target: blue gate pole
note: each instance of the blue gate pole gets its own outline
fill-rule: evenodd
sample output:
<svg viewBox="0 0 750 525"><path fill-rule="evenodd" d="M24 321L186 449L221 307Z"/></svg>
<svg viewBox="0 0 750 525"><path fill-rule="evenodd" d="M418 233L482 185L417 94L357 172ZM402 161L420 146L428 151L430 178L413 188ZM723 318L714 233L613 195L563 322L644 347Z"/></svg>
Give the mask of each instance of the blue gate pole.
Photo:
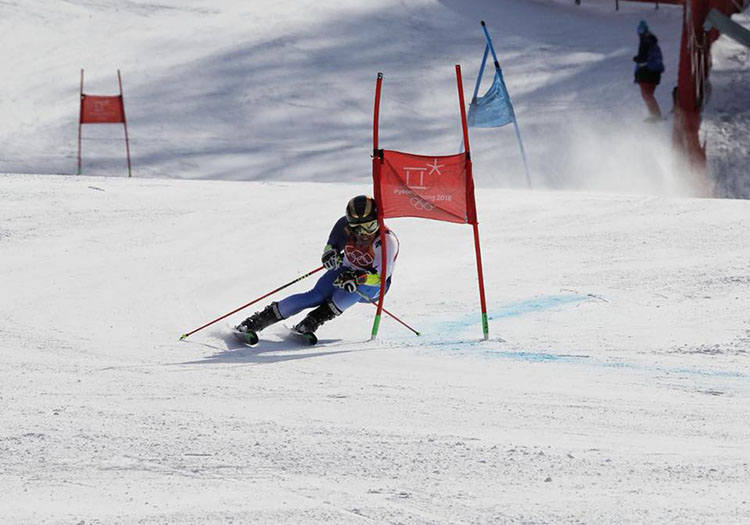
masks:
<svg viewBox="0 0 750 525"><path fill-rule="evenodd" d="M532 187L529 172L526 156L518 124L514 113L514 119L513 121L516 134L518 141L521 154L524 165L525 172L527 185L528 189Z"/></svg>
<svg viewBox="0 0 750 525"><path fill-rule="evenodd" d="M520 131L515 114L513 109L513 122L524 166L527 185L531 189L531 183L527 160L521 137ZM488 47L492 54L496 71L497 73L501 70L497 56L485 23L482 19L481 24ZM511 99L506 86L506 93L512 109L513 107Z"/></svg>
<svg viewBox="0 0 750 525"><path fill-rule="evenodd" d="M493 45L492 40L488 32L485 22L482 19L481 24L487 44L487 45L492 53L494 64L496 69L500 68L499 62Z"/></svg>
<svg viewBox="0 0 750 525"><path fill-rule="evenodd" d="M479 71L478 76L473 94L471 102L473 103L477 98L482 78L489 52L489 47L487 44L484 51L483 57Z"/></svg>
<svg viewBox="0 0 750 525"><path fill-rule="evenodd" d="M471 101L471 105L476 101L482 78L489 52L489 46L486 45L485 48L475 87ZM459 149L459 153L464 151L464 142L462 138Z"/></svg>

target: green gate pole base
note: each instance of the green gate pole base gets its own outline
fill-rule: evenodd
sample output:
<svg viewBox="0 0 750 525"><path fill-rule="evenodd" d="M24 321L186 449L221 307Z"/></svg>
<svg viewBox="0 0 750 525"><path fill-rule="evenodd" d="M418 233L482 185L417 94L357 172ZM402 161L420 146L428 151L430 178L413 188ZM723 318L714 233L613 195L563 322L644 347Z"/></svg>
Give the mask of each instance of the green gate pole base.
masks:
<svg viewBox="0 0 750 525"><path fill-rule="evenodd" d="M378 331L381 318L381 316L376 314L375 319L373 325L371 337L371 341L376 339Z"/></svg>

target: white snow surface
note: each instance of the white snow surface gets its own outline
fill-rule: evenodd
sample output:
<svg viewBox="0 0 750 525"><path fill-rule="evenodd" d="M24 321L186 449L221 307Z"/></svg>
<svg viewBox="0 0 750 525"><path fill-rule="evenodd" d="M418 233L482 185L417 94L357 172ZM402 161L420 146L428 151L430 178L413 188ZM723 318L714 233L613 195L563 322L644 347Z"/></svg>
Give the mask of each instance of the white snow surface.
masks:
<svg viewBox="0 0 750 525"><path fill-rule="evenodd" d="M403 246L386 307L424 333L419 338L385 318L378 341L367 342L374 308L360 304L320 329L321 346L304 349L283 339L281 328L267 330L256 348L238 347L222 321L179 342L178 336L316 267L322 241L338 210L322 210L320 203L342 203L365 187L347 184L193 181L56 176L2 175L0 385L2 399L0 515L5 523L277 523L700 522L743 523L750 517L746 491L750 480L749 378L750 239L749 202L488 189L478 195L492 339L482 342L470 227L409 219L391 220ZM300 291L314 282L312 277L291 290ZM228 318L238 323L251 309Z"/></svg>
<svg viewBox="0 0 750 525"><path fill-rule="evenodd" d="M616 12L611 1L587 1L580 7L568 1L517 0L465 2L461 0L348 0L252 0L200 0L53 2L46 0L10 0L0 4L0 42L5 50L0 63L6 74L0 87L0 142L3 146L0 172L76 174L79 68L85 68L84 93L117 94L116 69L121 69L135 176L249 180L369 181L375 73L384 72L381 120L381 147L426 154L457 153L461 139L454 64L462 64L467 99L471 96L485 45L478 20L485 19L494 38L527 151L533 183L538 187L588 189L666 195L691 195L701 192L701 181L695 181L671 160L671 120L653 126L642 123L647 111L634 82L632 57L637 51L636 23L645 16L662 43L667 70L657 96L665 112L671 108L671 87L676 81L682 11L680 7L625 4ZM524 187L524 171L512 126L471 133L477 183L487 186ZM87 125L83 132L83 174L125 173L122 125ZM482 94L493 76L487 72Z"/></svg>
<svg viewBox="0 0 750 525"><path fill-rule="evenodd" d="M249 523L747 523L750 519L750 201L688 198L701 186L665 159L671 122L645 127L643 105L631 78L637 20L645 17L661 39L669 72L675 76L681 11L627 3L614 13L611 2L418 0L407 2L259 1L61 2L8 0L0 3L3 78L0 107L0 258L0 524ZM307 290L317 275L180 341L179 336L317 267L326 235L351 196L370 191L371 112L376 71L385 72L380 146L419 153L454 153L460 140L453 64L462 63L469 96L484 46L477 22L485 18L496 42L529 154L535 190L526 190L512 129L471 131L491 337L483 342L471 228L408 218L388 221L401 240L401 252L385 307L422 332L420 338L385 316L377 340L368 341L375 308L361 304L319 329L320 346L304 347L285 339L281 325L267 329L256 348L239 346L227 328L283 294ZM121 68L131 129L135 178L125 179L121 127L85 127L84 176L74 176L79 67L84 66L90 93L116 93L116 68ZM656 92L667 109L669 79Z"/></svg>

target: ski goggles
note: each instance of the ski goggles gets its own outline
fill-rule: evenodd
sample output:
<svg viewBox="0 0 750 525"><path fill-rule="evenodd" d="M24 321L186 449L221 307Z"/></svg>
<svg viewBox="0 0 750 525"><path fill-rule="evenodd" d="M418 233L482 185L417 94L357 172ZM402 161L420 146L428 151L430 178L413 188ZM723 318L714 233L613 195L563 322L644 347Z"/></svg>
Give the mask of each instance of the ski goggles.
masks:
<svg viewBox="0 0 750 525"><path fill-rule="evenodd" d="M349 223L350 228L356 233L365 234L371 234L375 233L378 229L379 225L377 220L372 220L366 222L354 224Z"/></svg>

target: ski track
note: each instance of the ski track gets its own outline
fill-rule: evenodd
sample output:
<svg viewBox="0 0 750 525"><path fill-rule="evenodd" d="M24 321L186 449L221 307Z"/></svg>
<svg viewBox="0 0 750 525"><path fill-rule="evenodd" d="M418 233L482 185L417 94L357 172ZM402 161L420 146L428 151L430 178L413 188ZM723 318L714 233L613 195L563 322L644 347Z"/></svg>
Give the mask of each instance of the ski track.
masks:
<svg viewBox="0 0 750 525"><path fill-rule="evenodd" d="M668 69L655 95L666 112L677 73L681 8L643 4L561 0L270 1L198 0L50 2L46 0L0 0L5 75L0 102L1 172L0 190L0 524L102 525L240 523L275 524L750 523L750 221L749 202L690 198L706 188L669 159L671 121L643 127L645 109L631 75L637 21L645 17L659 36ZM380 147L430 154L454 153L460 140L453 64L462 64L465 91L470 93L484 46L478 20L488 20L523 135L535 190L527 192L517 144L510 128L471 131L491 339L483 342L471 232L464 226L408 219L389 221L401 240L401 254L385 306L424 334L418 338L385 315L377 341L368 341L375 308L361 304L321 328L319 347L291 346L273 326L253 349L238 344L218 323L179 342L178 336L317 266L325 237L350 196L369 192L373 91L376 71L384 71ZM719 40L711 79L715 87L703 122L712 172L724 174L721 191L741 190L747 135L747 50ZM117 68L122 70L135 177L126 180L121 126L86 126L83 138L83 177L51 175L76 173L79 68L86 68L86 93L115 93ZM295 293L313 284L311 279L284 292Z"/></svg>
<svg viewBox="0 0 750 525"><path fill-rule="evenodd" d="M472 258L442 256L446 244L472 253L466 230L405 220L396 224L403 250L386 306L425 333L419 338L385 317L377 341L366 341L375 308L363 304L320 329L321 347L292 346L272 327L256 347L239 346L223 326L212 326L179 342L179 335L318 263L308 259L328 221L295 221L305 260L285 259L274 265L236 249L246 232L195 237L196 231L223 232L227 223L248 221L242 194L257 195L251 218L262 230L263 211L289 194L285 185L49 177L3 176L3 188L12 205L1 211L6 230L0 260L7 299L0 314L0 379L4 424L1 433L3 517L14 523L247 522L304 523L394 522L409 523L718 521L741 523L748 514L742 499L750 476L746 420L748 401L747 249L745 203L484 190L483 224L491 339L483 342ZM343 201L358 188L308 184L296 211L315 218L321 201ZM521 208L531 220L522 230L496 227L517 221ZM686 230L679 226L688 216L698 228ZM35 330L40 318L49 322L49 330ZM289 292L307 289L312 279ZM56 264L40 264L52 254ZM635 233L623 235L623 222Z"/></svg>

